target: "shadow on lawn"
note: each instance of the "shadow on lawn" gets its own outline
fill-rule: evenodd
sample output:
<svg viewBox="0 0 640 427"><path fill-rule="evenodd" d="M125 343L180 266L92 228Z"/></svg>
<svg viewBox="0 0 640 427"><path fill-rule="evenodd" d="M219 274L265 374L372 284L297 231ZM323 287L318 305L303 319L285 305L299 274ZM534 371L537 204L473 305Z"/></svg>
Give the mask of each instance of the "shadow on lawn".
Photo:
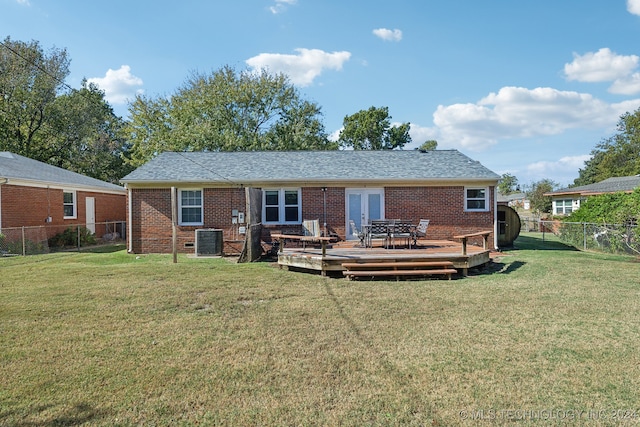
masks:
<svg viewBox="0 0 640 427"><path fill-rule="evenodd" d="M557 241L555 236L551 235L552 238L545 239L543 234L541 232L539 236L519 236L514 243L514 247L505 249L505 252L516 250L543 250L566 251L578 251L575 247L567 245L561 242Z"/></svg>
<svg viewBox="0 0 640 427"><path fill-rule="evenodd" d="M126 249L126 245L123 243L119 244L109 244L93 246L85 247L81 248L81 252L90 253L111 253L121 251Z"/></svg>
<svg viewBox="0 0 640 427"><path fill-rule="evenodd" d="M107 419L107 414L100 410L94 408L86 403L77 403L72 407L62 412L62 413L47 420L31 421L27 419L11 424L19 427L42 426L72 426L81 425ZM41 413L50 410L53 405L42 405L32 409L37 419ZM8 416L16 413L0 413L0 423Z"/></svg>

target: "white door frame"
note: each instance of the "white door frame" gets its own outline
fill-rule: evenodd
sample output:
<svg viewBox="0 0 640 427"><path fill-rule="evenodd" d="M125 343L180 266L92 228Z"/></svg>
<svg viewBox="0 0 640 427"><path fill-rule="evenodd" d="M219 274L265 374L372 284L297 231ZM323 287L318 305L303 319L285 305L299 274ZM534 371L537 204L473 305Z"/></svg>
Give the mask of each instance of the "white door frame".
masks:
<svg viewBox="0 0 640 427"><path fill-rule="evenodd" d="M90 232L95 234L96 230L96 226L95 221L96 223L95 212L95 197L85 197L85 209L86 227Z"/></svg>
<svg viewBox="0 0 640 427"><path fill-rule="evenodd" d="M385 204L384 195L384 188L347 188L345 191L345 216L346 220L345 227L347 240L357 239L357 237L353 236L349 225L349 220L353 219L358 227L369 222L373 219L385 219L385 213L384 208ZM359 212L351 212L350 205L350 196L360 196L360 201ZM378 196L379 206L375 207L371 205L371 201L374 200L371 196ZM355 218L353 215L359 216Z"/></svg>

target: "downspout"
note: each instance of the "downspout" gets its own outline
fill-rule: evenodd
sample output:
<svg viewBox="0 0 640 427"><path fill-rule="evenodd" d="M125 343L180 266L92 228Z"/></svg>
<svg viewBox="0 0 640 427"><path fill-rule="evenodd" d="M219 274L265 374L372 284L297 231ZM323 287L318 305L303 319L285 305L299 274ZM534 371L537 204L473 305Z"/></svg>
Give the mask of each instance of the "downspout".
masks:
<svg viewBox="0 0 640 427"><path fill-rule="evenodd" d="M0 178L0 232L2 228L2 185L8 183L8 178Z"/></svg>
<svg viewBox="0 0 640 427"><path fill-rule="evenodd" d="M497 212L498 214L497 208L498 204L497 203L497 186L494 186L493 189L494 209L493 207L494 217L494 248L497 250L501 250L498 246L498 217Z"/></svg>
<svg viewBox="0 0 640 427"><path fill-rule="evenodd" d="M132 223L132 192L130 188L129 189L125 183L125 187L128 191L127 198L127 210L128 208L127 217L128 215L127 222L127 227L128 253L133 253L133 242L132 228L133 230Z"/></svg>

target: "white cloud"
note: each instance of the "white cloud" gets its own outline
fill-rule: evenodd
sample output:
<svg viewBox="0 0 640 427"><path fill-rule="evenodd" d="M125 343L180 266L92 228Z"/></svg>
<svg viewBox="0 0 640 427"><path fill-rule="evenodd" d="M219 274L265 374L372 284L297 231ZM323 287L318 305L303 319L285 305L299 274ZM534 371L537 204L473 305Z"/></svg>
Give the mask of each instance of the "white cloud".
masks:
<svg viewBox="0 0 640 427"><path fill-rule="evenodd" d="M563 157L556 161L543 161L532 163L527 166L527 171L530 175L537 176L561 176L566 175L568 171L573 176L575 176L575 171L585 167L585 162L592 157L589 155L580 155L576 156L571 156Z"/></svg>
<svg viewBox="0 0 640 427"><path fill-rule="evenodd" d="M636 55L618 55L607 48L603 48L596 52L590 52L583 55L574 54L574 61L565 65L564 69L567 80L575 80L583 82L598 82L613 81L612 85L608 89L610 93L629 95L640 93L640 73L633 73L640 63L640 57Z"/></svg>
<svg viewBox="0 0 640 427"><path fill-rule="evenodd" d="M27 6L31 6L30 1L28 0L17 0L17 3L23 5Z"/></svg>
<svg viewBox="0 0 640 427"><path fill-rule="evenodd" d="M572 129L594 129L611 127L624 112L636 110L640 104L640 99L626 101L619 104L609 104L588 94L545 88L530 89L518 87L504 87L497 93L492 93L474 104L470 103L445 106L440 105L434 114L434 123L438 129L439 137L435 138L442 147L459 148L474 151L481 151L496 144L500 140L553 135L557 135Z"/></svg>
<svg viewBox="0 0 640 427"><path fill-rule="evenodd" d="M640 93L640 73L635 73L630 76L618 79L613 83L609 89L609 92L616 94L629 95Z"/></svg>
<svg viewBox="0 0 640 427"><path fill-rule="evenodd" d="M640 0L627 0L627 9L631 14L638 15L640 16Z"/></svg>
<svg viewBox="0 0 640 427"><path fill-rule="evenodd" d="M329 53L318 49L310 49L300 48L295 50L298 55L265 53L260 54L245 61L250 67L257 71L264 69L276 73L282 73L288 75L294 85L307 86L313 83L314 79L320 75L325 69L334 70L341 70L344 63L350 59L352 53L345 51Z"/></svg>
<svg viewBox="0 0 640 427"><path fill-rule="evenodd" d="M132 74L129 65L123 65L117 70L110 69L106 72L105 77L88 78L87 81L95 84L105 92L105 99L112 104L125 104L127 100L133 98L136 94L140 94L144 91L138 88L143 85L143 80Z"/></svg>
<svg viewBox="0 0 640 427"><path fill-rule="evenodd" d="M373 32L374 35L386 41L395 41L397 42L402 40L402 31L398 29L391 30L384 28L380 28L378 29L374 29Z"/></svg>
<svg viewBox="0 0 640 427"><path fill-rule="evenodd" d="M575 80L583 82L594 82L613 81L629 75L639 65L640 57L633 55L626 56L617 54L613 52L608 48L601 48L597 53L589 52L583 55L574 54L574 62L565 64L564 70L568 80Z"/></svg>
<svg viewBox="0 0 640 427"><path fill-rule="evenodd" d="M439 142L439 133L437 129L432 127L425 127L412 123L411 122L409 134L411 136L412 142L408 145L403 148L406 149L411 149L416 148L420 146L425 142L431 140L435 140ZM402 124L398 122L393 124L395 126ZM444 148L439 144L438 148Z"/></svg>
<svg viewBox="0 0 640 427"><path fill-rule="evenodd" d="M286 11L287 7L291 5L295 5L297 2L297 0L275 0L275 4L268 9L274 14L277 14L282 13Z"/></svg>

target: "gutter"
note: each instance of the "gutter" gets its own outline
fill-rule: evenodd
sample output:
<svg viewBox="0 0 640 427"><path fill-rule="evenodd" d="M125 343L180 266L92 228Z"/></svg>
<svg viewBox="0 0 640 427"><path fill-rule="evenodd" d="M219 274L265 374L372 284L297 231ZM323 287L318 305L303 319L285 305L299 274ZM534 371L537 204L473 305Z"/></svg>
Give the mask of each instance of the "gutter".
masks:
<svg viewBox="0 0 640 427"><path fill-rule="evenodd" d="M0 178L0 231L1 233L2 225L2 185L8 183L8 178Z"/></svg>

